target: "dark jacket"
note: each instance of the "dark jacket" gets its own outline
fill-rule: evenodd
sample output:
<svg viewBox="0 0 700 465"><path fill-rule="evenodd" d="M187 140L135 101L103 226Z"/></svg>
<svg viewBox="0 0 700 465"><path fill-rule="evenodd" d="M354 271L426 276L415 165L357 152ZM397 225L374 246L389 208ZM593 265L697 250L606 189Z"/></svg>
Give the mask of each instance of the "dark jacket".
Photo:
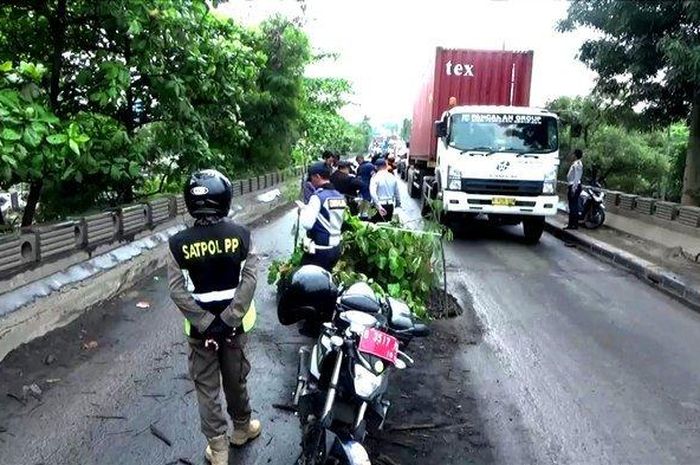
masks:
<svg viewBox="0 0 700 465"><path fill-rule="evenodd" d="M374 165L368 161L364 161L358 168L357 172L357 176L362 183L361 193L363 198L366 200L370 201L370 195L369 188L370 180L375 170Z"/></svg>
<svg viewBox="0 0 700 465"><path fill-rule="evenodd" d="M353 176L352 176L339 170L332 174L330 180L337 191L346 196L355 197L362 188L363 184L360 180Z"/></svg>

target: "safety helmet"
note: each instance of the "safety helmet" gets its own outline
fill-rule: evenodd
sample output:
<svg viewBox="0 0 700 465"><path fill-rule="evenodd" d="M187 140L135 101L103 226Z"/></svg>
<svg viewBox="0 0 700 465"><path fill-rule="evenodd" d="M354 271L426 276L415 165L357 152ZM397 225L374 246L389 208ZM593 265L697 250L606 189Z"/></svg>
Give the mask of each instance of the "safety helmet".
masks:
<svg viewBox="0 0 700 465"><path fill-rule="evenodd" d="M195 218L207 216L214 216L223 217L228 215L230 207L232 195L232 189L230 180L217 170L208 169L193 173L185 186L184 191L184 197L188 212Z"/></svg>
<svg viewBox="0 0 700 465"><path fill-rule="evenodd" d="M281 283L278 293L278 319L282 325L290 325L303 320L310 320L318 322L329 321L334 311L338 290L329 272L317 265L305 265L296 270L287 281Z"/></svg>

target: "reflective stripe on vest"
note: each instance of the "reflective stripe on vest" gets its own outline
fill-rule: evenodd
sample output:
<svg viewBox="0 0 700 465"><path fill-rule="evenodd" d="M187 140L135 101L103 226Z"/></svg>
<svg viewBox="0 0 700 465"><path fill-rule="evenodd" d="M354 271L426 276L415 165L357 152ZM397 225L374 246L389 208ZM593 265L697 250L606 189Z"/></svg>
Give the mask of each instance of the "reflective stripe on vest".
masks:
<svg viewBox="0 0 700 465"><path fill-rule="evenodd" d="M236 289L227 289L229 290L218 291L214 291L200 294L196 293L191 294L195 301L206 303L222 301L231 300L233 299L235 295Z"/></svg>

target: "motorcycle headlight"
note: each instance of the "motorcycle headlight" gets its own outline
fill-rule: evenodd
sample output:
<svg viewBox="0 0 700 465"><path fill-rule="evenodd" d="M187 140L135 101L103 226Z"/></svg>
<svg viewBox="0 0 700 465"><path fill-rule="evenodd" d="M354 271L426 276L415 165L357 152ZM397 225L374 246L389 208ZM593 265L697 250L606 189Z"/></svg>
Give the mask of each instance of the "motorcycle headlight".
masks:
<svg viewBox="0 0 700 465"><path fill-rule="evenodd" d="M462 174L460 170L450 167L448 169L448 184L447 188L450 190L461 190L461 184Z"/></svg>
<svg viewBox="0 0 700 465"><path fill-rule="evenodd" d="M382 380L382 375L376 375L359 364L355 364L354 384L355 392L359 397L367 399L372 397L381 386Z"/></svg>
<svg viewBox="0 0 700 465"><path fill-rule="evenodd" d="M543 194L553 194L556 192L557 180L557 170L555 166L544 178L543 189Z"/></svg>

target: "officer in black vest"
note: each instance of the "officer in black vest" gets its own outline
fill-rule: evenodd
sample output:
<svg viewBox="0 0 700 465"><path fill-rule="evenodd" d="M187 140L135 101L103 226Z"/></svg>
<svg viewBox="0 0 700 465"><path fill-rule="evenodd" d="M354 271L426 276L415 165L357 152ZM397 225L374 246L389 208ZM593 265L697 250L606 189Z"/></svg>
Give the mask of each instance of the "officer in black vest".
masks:
<svg viewBox="0 0 700 465"><path fill-rule="evenodd" d="M310 181L316 189L306 205L300 205L300 225L308 232L304 244L305 253L302 258L302 265L314 264L331 272L341 256L341 235L346 205L345 196L337 191L330 181L331 168L322 162L316 162L309 167L309 177Z"/></svg>
<svg viewBox="0 0 700 465"><path fill-rule="evenodd" d="M228 219L232 194L230 181L216 170L205 170L193 174L186 185L184 195L188 211L195 219L194 226L181 231L170 239L167 269L171 297L185 318L185 331L189 344L188 368L196 389L202 430L209 443L204 454L212 465L228 465L229 443L239 446L261 435L260 421L252 419L246 381L250 366L244 352L247 334L255 323L255 309L253 299L256 283L257 258L252 249L250 230ZM234 430L229 440L227 434L228 426L219 398L222 383L230 418L234 421Z"/></svg>

